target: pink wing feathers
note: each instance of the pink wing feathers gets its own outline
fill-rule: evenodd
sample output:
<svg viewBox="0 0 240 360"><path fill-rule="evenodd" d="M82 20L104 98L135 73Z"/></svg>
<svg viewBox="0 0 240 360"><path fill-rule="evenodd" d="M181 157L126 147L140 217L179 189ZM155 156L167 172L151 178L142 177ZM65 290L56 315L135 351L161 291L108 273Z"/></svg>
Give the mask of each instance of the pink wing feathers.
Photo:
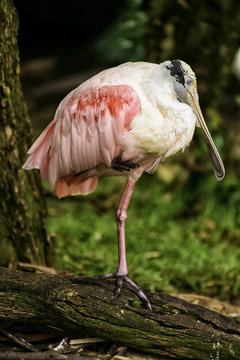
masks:
<svg viewBox="0 0 240 360"><path fill-rule="evenodd" d="M28 169L37 168L41 170L41 176L48 181L52 190L57 182L56 193L58 197L80 194L86 194L92 192L95 188L97 184L97 177L87 177L87 172L81 176L74 176L77 174L94 168L99 165L104 164L108 167L111 167L112 160L121 153L121 140L124 133L130 130L130 125L134 117L140 110L140 100L135 90L129 86L125 85L113 85L111 86L105 86L97 90L89 89L79 94L78 89L71 92L60 104L58 108L54 119L43 132L28 151L29 157L22 168Z"/></svg>

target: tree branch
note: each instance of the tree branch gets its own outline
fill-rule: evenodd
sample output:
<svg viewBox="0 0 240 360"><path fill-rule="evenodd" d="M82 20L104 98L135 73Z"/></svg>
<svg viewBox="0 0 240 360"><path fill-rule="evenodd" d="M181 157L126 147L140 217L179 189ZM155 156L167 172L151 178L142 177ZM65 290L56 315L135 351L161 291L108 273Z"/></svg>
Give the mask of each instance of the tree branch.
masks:
<svg viewBox="0 0 240 360"><path fill-rule="evenodd" d="M91 278L72 276L62 276L28 273L0 268L0 320L11 320L18 323L26 323L33 327L47 329L54 327L62 330L63 334L73 333L80 335L86 333L103 338L130 348L156 354L172 359L202 359L217 358L240 359L240 322L197 305L190 304L180 299L164 294L148 294L153 308L153 312L144 309L137 298L129 290L124 289L118 298L113 302L114 282Z"/></svg>

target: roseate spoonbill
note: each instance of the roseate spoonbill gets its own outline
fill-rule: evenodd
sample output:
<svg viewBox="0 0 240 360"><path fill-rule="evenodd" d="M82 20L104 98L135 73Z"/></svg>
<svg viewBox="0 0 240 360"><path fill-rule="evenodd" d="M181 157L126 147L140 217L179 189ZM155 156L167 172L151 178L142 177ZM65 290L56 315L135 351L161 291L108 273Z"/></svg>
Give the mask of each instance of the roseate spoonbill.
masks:
<svg viewBox="0 0 240 360"><path fill-rule="evenodd" d="M199 106L196 81L195 75L190 66L180 60L174 60L156 64L144 62L128 63L103 71L83 83L65 97L58 107L54 118L28 151L29 157L22 168L27 169L40 168L42 178L48 180L52 191L56 184L56 195L60 198L70 195L87 194L93 192L97 185L98 177L103 176L123 175L127 177L127 181L116 216L117 223L119 263L116 273L103 275L103 278L116 277L115 299L120 292L123 285L131 289L145 304L151 310L150 302L142 290L128 276L125 246L125 224L127 217L127 210L136 182L143 172L153 173L162 160L174 154L188 146L192 138L196 126L200 126L207 144L214 172L217 180L222 180L225 175L224 167L204 120Z"/></svg>

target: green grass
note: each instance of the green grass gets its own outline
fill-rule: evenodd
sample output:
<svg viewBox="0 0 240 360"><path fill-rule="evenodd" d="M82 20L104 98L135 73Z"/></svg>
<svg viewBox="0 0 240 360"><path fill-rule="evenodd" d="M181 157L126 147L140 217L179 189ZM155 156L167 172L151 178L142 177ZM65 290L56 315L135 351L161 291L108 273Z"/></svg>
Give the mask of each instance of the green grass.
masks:
<svg viewBox="0 0 240 360"><path fill-rule="evenodd" d="M223 299L228 299L238 295L240 288L240 229L240 190L238 186L237 178L230 174L223 182L217 183L213 174L189 176L188 172L179 166L170 163L162 166L154 176L144 175L137 183L129 208L126 229L128 269L131 278L144 288L154 291L161 290L172 292L196 292L201 294L218 296ZM52 196L48 195L49 216L47 222L48 232L56 234L56 266L61 269L65 269L74 273L92 276L116 271L117 265L117 243L115 219L115 213L125 182L125 178L101 178L97 189L93 194L83 197L71 197L59 200Z"/></svg>

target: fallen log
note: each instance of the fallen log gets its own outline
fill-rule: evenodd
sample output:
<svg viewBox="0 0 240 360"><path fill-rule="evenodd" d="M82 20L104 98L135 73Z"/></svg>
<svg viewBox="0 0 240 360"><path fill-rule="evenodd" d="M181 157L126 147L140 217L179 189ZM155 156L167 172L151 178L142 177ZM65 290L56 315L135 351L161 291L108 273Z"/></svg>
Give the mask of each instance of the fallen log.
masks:
<svg viewBox="0 0 240 360"><path fill-rule="evenodd" d="M114 282L86 277L38 274L0 268L0 319L3 325L5 320L27 324L32 327L44 329L56 328L61 329L63 334L73 333L79 335L86 333L95 336L99 336L117 344L149 353L158 354L159 358L176 359L240 359L240 322L200 306L191 304L181 299L164 294L157 293L148 295L153 308L153 312L147 311L132 292L127 289L123 289L119 297L113 301Z"/></svg>

